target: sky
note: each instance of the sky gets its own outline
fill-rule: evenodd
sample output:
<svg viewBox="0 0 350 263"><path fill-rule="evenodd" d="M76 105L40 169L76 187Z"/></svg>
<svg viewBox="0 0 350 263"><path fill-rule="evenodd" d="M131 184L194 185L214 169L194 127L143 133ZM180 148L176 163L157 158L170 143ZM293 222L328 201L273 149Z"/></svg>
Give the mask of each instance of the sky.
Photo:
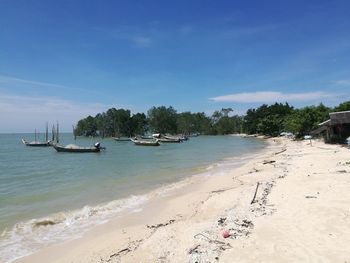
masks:
<svg viewBox="0 0 350 263"><path fill-rule="evenodd" d="M287 102L297 108L322 103L331 107L350 99L350 1L324 0L228 1L201 0L157 1L116 0L112 1L70 0L51 1L43 0L0 0L0 133L31 132L35 129L44 130L46 122L53 123L59 121L62 131L70 131L79 119L105 111L111 107L129 109L133 113L146 112L153 106L172 106L178 111L204 112L210 116L215 110L231 107L235 114L244 114L247 109L259 106L264 103Z"/></svg>

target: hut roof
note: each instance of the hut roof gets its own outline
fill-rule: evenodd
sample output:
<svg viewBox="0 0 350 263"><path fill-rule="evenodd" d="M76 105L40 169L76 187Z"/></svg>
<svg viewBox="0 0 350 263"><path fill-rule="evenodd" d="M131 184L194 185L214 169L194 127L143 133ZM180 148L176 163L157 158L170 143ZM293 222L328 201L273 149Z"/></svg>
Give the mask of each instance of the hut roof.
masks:
<svg viewBox="0 0 350 263"><path fill-rule="evenodd" d="M343 111L341 112L334 112L329 114L330 116L330 125L342 124L349 123L350 123L350 111Z"/></svg>

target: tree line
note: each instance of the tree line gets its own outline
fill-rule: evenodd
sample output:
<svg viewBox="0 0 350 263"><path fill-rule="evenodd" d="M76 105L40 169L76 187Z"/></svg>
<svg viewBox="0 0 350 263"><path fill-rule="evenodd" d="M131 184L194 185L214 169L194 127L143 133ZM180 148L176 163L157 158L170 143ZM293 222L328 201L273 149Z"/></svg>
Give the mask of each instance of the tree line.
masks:
<svg viewBox="0 0 350 263"><path fill-rule="evenodd" d="M303 108L297 109L291 106L287 103L277 103L270 105L264 104L257 108L252 108L248 110L245 116L233 115L233 108L223 108L214 112L211 116L207 116L204 112L194 113L190 112L191 111L178 113L172 106L151 107L146 114L142 113L131 114L130 110L110 108L105 112L97 114L95 117L89 116L83 119L79 120L74 131L77 136L99 136L104 137L133 136L140 135L151 132L151 133L190 134L197 133L209 135L220 135L236 133L259 134L274 136L278 135L284 131L291 132L298 136L302 136L308 134L313 130L317 128L319 123L328 119L331 112L350 110L350 101L346 101L333 108L327 107L321 103L317 106L308 106Z"/></svg>
<svg viewBox="0 0 350 263"><path fill-rule="evenodd" d="M228 116L234 111L230 108L225 108L214 112L212 116L208 116L203 112L198 113L186 112L179 113L171 106L162 106L158 107L153 107L148 110L147 114L141 113L131 114L130 110L110 108L105 112L97 114L95 117L89 116L78 121L74 131L77 136L97 136L106 137L133 136L145 134L149 132L154 133L186 134L187 135L195 133L206 134L211 135L237 133L242 132L243 128L243 117L238 115Z"/></svg>

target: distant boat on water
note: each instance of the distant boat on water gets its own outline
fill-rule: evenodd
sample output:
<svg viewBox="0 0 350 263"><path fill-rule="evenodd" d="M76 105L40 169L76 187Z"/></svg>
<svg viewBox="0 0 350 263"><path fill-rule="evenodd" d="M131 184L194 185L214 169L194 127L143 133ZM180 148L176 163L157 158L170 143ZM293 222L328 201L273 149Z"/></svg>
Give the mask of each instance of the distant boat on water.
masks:
<svg viewBox="0 0 350 263"><path fill-rule="evenodd" d="M158 146L160 145L158 139L146 140L142 140L135 138L136 139L131 139L131 140L135 145L142 146Z"/></svg>
<svg viewBox="0 0 350 263"><path fill-rule="evenodd" d="M50 140L48 138L48 124L46 124L46 130L45 137L45 141L38 141L37 138L37 133L35 129L35 140L30 142L22 138L22 143L27 146L38 147L45 147L50 146L52 145Z"/></svg>
<svg viewBox="0 0 350 263"><path fill-rule="evenodd" d="M92 147L81 147L74 144L69 144L65 146L63 146L56 144L51 145L54 147L57 152L61 152L78 153L96 153L101 151L101 149L106 149L103 147L101 147L99 142L98 142Z"/></svg>
<svg viewBox="0 0 350 263"><path fill-rule="evenodd" d="M114 140L119 142L124 141L131 141L131 138L127 137L112 137Z"/></svg>
<svg viewBox="0 0 350 263"><path fill-rule="evenodd" d="M49 141L45 142L35 141L37 140L30 142L26 141L25 139L22 139L23 144L25 144L27 146L38 147L42 147L51 146L51 142Z"/></svg>

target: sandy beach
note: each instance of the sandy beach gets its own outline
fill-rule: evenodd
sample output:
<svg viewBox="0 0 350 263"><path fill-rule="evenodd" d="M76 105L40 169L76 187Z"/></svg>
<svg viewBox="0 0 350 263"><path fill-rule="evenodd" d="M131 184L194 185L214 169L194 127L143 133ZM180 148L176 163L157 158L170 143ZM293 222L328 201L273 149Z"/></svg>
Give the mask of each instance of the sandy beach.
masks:
<svg viewBox="0 0 350 263"><path fill-rule="evenodd" d="M271 143L267 150L252 159L242 166L219 176L193 177L173 186L164 193L157 191L152 193L149 201L142 210L129 212L93 229L79 239L48 247L34 254L15 261L18 262L245 262L350 262L350 190L350 149L337 145L327 145L320 141L291 141L287 139L268 139ZM223 234L229 236L224 239Z"/></svg>

